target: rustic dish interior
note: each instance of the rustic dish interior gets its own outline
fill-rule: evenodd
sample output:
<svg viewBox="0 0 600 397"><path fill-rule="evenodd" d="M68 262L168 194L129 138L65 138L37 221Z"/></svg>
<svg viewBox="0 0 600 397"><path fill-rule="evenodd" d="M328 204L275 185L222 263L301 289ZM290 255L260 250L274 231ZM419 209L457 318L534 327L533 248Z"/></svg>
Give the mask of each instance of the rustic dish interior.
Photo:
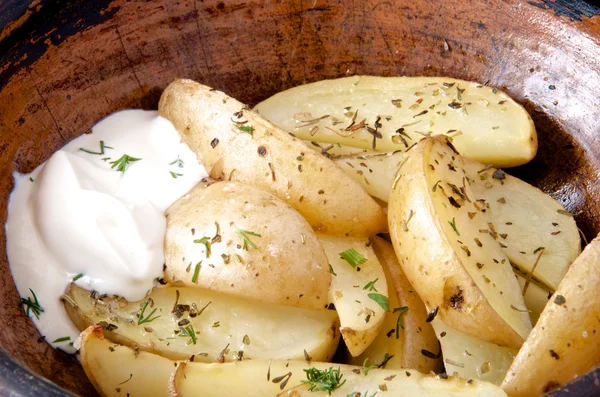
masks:
<svg viewBox="0 0 600 397"><path fill-rule="evenodd" d="M141 3L93 0L82 4L71 4L59 10L45 4L32 5L17 21L4 27L0 42L6 53L0 58L0 154L1 223L5 223L13 171L28 173L68 141L81 134L107 114L123 108L156 108L162 89L177 76L195 79L252 105L281 90L307 82L349 75L443 75L482 82L501 88L526 107L534 119L539 135L539 152L533 163L509 171L551 194L573 213L584 235L591 240L600 230L600 186L596 183L600 170L600 141L596 140L600 115L597 111L597 94L600 90L600 18L585 14L575 6L569 14L546 2L500 2L492 4L470 1L457 3L416 1L380 2L371 1L341 2L228 2L216 0ZM3 227L0 234L0 289L3 297L0 307L3 331L0 335L0 347L39 374L76 393L89 396L92 390L77 362L46 344L24 313L8 269L5 248L5 233Z"/></svg>

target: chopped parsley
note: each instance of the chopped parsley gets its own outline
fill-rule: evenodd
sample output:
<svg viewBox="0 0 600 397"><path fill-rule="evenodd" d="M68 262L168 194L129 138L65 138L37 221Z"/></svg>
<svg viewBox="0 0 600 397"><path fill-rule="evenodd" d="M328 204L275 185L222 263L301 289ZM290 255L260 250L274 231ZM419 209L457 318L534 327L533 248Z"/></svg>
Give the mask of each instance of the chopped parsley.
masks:
<svg viewBox="0 0 600 397"><path fill-rule="evenodd" d="M351 248L347 250L340 253L339 252L340 257L350 264L353 268L355 268L360 265L366 262L367 260L363 255L358 252L353 248Z"/></svg>
<svg viewBox="0 0 600 397"><path fill-rule="evenodd" d="M381 294L377 293L370 293L369 292L368 297L374 301L387 312L389 312L389 302L387 297Z"/></svg>
<svg viewBox="0 0 600 397"><path fill-rule="evenodd" d="M197 283L197 280L198 278L201 265L202 262L198 262L195 266L194 272L193 274L192 281L193 283Z"/></svg>

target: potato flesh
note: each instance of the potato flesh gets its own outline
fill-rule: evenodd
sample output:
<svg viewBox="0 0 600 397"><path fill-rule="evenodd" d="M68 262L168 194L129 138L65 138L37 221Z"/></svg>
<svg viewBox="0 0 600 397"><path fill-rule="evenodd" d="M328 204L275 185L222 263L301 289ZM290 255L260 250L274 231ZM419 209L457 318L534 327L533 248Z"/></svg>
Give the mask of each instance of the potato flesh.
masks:
<svg viewBox="0 0 600 397"><path fill-rule="evenodd" d="M493 224L499 240L503 244L502 249L520 275L526 275L533 270L533 280L549 291L554 291L570 265L580 252L580 238L576 223L560 203L540 190L521 180L507 174L503 174L504 179L493 178L495 169L477 162L463 158L466 174L476 199L480 199L482 204L486 206L485 217ZM363 186L367 192L381 200L388 201L392 183L398 168L405 155L401 152L376 154L370 153L343 154L333 159L336 163Z"/></svg>
<svg viewBox="0 0 600 397"><path fill-rule="evenodd" d="M600 288L600 241L597 237L587 246L571 266L554 294L550 299L529 337L519 352L507 374L502 386L505 391L512 396L538 396L569 382L592 369L600 362L600 296L598 292Z"/></svg>
<svg viewBox="0 0 600 397"><path fill-rule="evenodd" d="M317 360L328 360L333 356L339 339L337 314L332 311L315 311L260 303L236 298L196 288L174 287L155 288L145 300L138 302L121 302L112 298L105 298L99 303L90 297L89 292L72 284L66 295L76 306L66 302L64 307L79 329L105 321L107 326L114 325L119 327L105 334L115 342L132 346L176 360L188 359L194 354L196 361L213 362L222 360L229 361L241 358L248 359L302 359L305 351ZM155 319L138 325L141 309L150 298L154 306L147 306L143 319ZM196 344L185 332L190 325L195 333ZM181 306L173 313L175 303L188 306L187 310Z"/></svg>
<svg viewBox="0 0 600 397"><path fill-rule="evenodd" d="M84 331L81 336L81 345L80 354L82 366L88 378L101 396L106 397L138 396L155 397L169 397L168 387L169 379L174 367L172 361L157 355L142 351L136 352L130 348L113 343L104 337L100 326L94 326Z"/></svg>
<svg viewBox="0 0 600 397"><path fill-rule="evenodd" d="M294 209L268 192L252 186L231 182L216 182L206 186L200 184L174 204L167 212L167 229L165 239L165 280L193 287L199 287L240 297L270 303L323 311L326 307L331 277L326 256L315 234L306 220Z"/></svg>
<svg viewBox="0 0 600 397"><path fill-rule="evenodd" d="M474 196L462 171L463 167L462 159L448 145L444 145L440 140L433 140L431 148L424 157L425 173L431 192L432 202L445 235L464 268L484 295L491 306L524 340L529 333L531 326L524 303L518 284L515 279L508 259L491 233L486 217L481 217L479 208L470 201ZM433 190L437 183L437 190Z"/></svg>
<svg viewBox="0 0 600 397"><path fill-rule="evenodd" d="M459 192L462 187L469 198L473 195L466 182L453 180L463 176L459 159L442 138L435 137L426 139L415 146L406 157L394 182L388 208L391 238L398 258L406 275L421 297L429 311L439 305L439 314L446 324L475 337L504 346L519 347L531 328L517 282L508 263L497 242L489 234L478 231L488 228L473 203L461 199L447 183L453 183ZM460 201L460 212L444 193ZM451 170L447 165L452 161L457 172ZM477 247L475 238L479 239L483 247ZM475 214L471 220L467 212ZM437 173L430 168L430 161ZM459 236L451 224L456 226ZM477 263L483 264L481 270Z"/></svg>
<svg viewBox="0 0 600 397"><path fill-rule="evenodd" d="M397 152L395 153L361 154L347 155L342 155L333 159L336 164L355 180L362 184L363 188L371 195L385 202L388 201L392 183L395 175L403 159L403 152Z"/></svg>
<svg viewBox="0 0 600 397"><path fill-rule="evenodd" d="M388 285L389 291L390 312L385 313L385 320L375 340L360 356L351 358L350 364L363 365L365 359L369 358L369 364L379 364L386 360L386 354L393 357L386 362L385 369L411 368L426 374L436 369L439 360L426 356L422 353L424 349L436 355L440 352L437 338L431 324L426 321L428 314L424 304L403 273L390 242L375 236L372 240L372 246L383 268ZM408 308L406 312L393 312L394 308Z"/></svg>
<svg viewBox="0 0 600 397"><path fill-rule="evenodd" d="M366 149L374 147L374 129L383 136L375 142L377 150L391 152L397 150L405 150L425 135L456 134L455 144L459 151L469 158L503 167L521 165L532 159L537 152L537 137L533 123L528 113L507 95L496 89L471 82L441 77L387 77L355 76L331 80L326 80L299 86L277 94L257 105L255 109L273 123L305 140L334 143ZM362 120L371 130L360 128Z"/></svg>
<svg viewBox="0 0 600 397"><path fill-rule="evenodd" d="M508 174L499 174L503 179L493 177L496 170L470 161L465 161L468 176L473 180L471 187L476 199L485 199L486 211L485 215L494 226L499 238L504 245L503 249L513 265L519 268L522 273L528 274L535 268L533 275L534 279L553 292L566 273L570 265L580 253L580 237L574 218L555 200L538 189Z"/></svg>
<svg viewBox="0 0 600 397"><path fill-rule="evenodd" d="M269 122L254 111L246 110L245 105L223 93L189 80L176 80L165 89L159 103L159 113L171 121L180 133L183 141L196 153L213 178L237 181L257 186L273 194L293 207L303 215L314 229L322 233L344 235L369 236L386 230L387 224L385 214L380 206L354 181L327 159L310 149L302 142Z"/></svg>
<svg viewBox="0 0 600 397"><path fill-rule="evenodd" d="M319 239L327 255L332 271L332 280L330 290L330 299L334 304L340 319L341 326L340 330L348 349L353 356L359 355L372 343L385 319L385 310L368 294L378 294L388 300L388 287L383 269L371 247L367 238L354 238L319 235ZM346 260L340 257L340 253L350 249L354 249L365 258L366 262L355 267L351 266ZM366 287L370 282L373 287Z"/></svg>
<svg viewBox="0 0 600 397"><path fill-rule="evenodd" d="M296 385L306 378L304 370L312 367L324 370L336 364L321 362L309 362L302 360L295 361L279 360L246 360L248 361L209 364L192 362L179 365L171 380L171 396L184 397L200 396L205 397L240 396L253 397L275 396L279 393Z"/></svg>
<svg viewBox="0 0 600 397"><path fill-rule="evenodd" d="M457 397L461 396L470 397L478 396L485 397L507 396L500 388L489 383L475 380L468 380L451 376L445 379L432 375L425 375L413 370L403 370L371 369L366 376L363 371L352 371L358 367L346 366L340 366L343 376L341 380L346 382L330 393L323 391L317 392L309 390L309 386L305 384L300 385L279 394L278 397L299 397L303 396L312 397L330 396L334 397L363 396L368 397L381 394L402 397L411 397L415 396L424 397L432 396L441 397Z"/></svg>
<svg viewBox="0 0 600 397"><path fill-rule="evenodd" d="M441 319L433 319L432 324L441 344L446 373L451 374L456 374L465 379L476 379L489 382L497 385L501 384L519 349L504 347L472 337L445 325Z"/></svg>
<svg viewBox="0 0 600 397"><path fill-rule="evenodd" d="M519 283L521 290L525 292L523 296L525 304L529 311L530 318L533 325L535 325L549 300L553 292L551 292L530 281L527 286L527 280L523 277L517 274L517 279Z"/></svg>

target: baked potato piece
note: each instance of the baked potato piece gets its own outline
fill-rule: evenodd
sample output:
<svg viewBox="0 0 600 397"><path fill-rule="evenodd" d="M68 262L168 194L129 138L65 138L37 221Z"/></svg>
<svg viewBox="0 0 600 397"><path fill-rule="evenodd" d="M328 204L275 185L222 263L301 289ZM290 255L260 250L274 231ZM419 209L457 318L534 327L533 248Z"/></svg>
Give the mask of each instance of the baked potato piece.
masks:
<svg viewBox="0 0 600 397"><path fill-rule="evenodd" d="M388 207L391 237L395 251L405 274L423 300L428 310L439 310L439 316L448 326L485 341L509 347L520 347L531 330L531 324L520 289L509 262L499 243L491 234L485 217L481 215L484 208L474 201L474 195L465 176L463 163L448 138L440 136L424 139L408 152L394 181Z"/></svg>
<svg viewBox="0 0 600 397"><path fill-rule="evenodd" d="M307 353L316 360L328 360L332 358L339 342L339 323L335 311L315 311L255 302L196 288L163 287L155 288L144 300L137 302L128 302L121 298L101 297L71 283L63 299L65 308L69 316L78 329L83 330L89 326L99 324L105 329L105 336L111 341L176 360L185 360L194 355L196 361L211 362L247 359L303 359Z"/></svg>
<svg viewBox="0 0 600 397"><path fill-rule="evenodd" d="M304 370L312 367L324 370L334 365L330 363L299 360L248 360L239 362L207 364L194 362L180 363L172 375L169 388L171 392L170 397L176 397L196 396L209 397L235 396L256 397L275 396L282 391L290 388L300 383L306 376Z"/></svg>
<svg viewBox="0 0 600 397"><path fill-rule="evenodd" d="M213 178L242 182L264 189L286 202L302 214L314 229L323 234L369 236L385 230L387 226L385 212L359 185L327 159L307 147L304 143L290 135L241 103L225 94L190 80L176 80L164 90L159 103L159 114L171 121L180 133L183 141L196 153Z"/></svg>
<svg viewBox="0 0 600 397"><path fill-rule="evenodd" d="M446 376L426 375L414 370L400 370L372 369L348 366L337 367L333 364L330 371L339 371L340 378L336 388L329 387L325 388L315 382L307 382L279 394L278 397L319 397L323 396L342 397L370 397L385 392L383 395L402 397L411 397L415 396L424 397L457 397L461 396L468 397L478 396L485 397L498 397L507 395L499 387L489 383L472 379L468 380L453 376ZM333 372L333 376L327 376L327 380L335 376L338 372ZM323 373L315 373L315 378Z"/></svg>
<svg viewBox="0 0 600 397"><path fill-rule="evenodd" d="M247 299L314 310L326 309L331 278L327 258L314 232L304 218L290 206L273 195L259 188L234 182L217 182L210 184L200 184L171 206L167 212L167 229L165 239L165 255L166 267L164 273L167 282L208 289Z"/></svg>
<svg viewBox="0 0 600 397"><path fill-rule="evenodd" d="M501 346L475 338L445 325L441 319L437 318L431 322L440 342L446 374L456 374L465 379L476 379L489 382L497 385L501 384L519 349Z"/></svg>
<svg viewBox="0 0 600 397"><path fill-rule="evenodd" d="M567 212L561 204L537 188L498 169L467 160L463 162L475 200L485 207L485 216L492 225L494 232L501 244L504 252L518 272L526 276L533 272L533 280L550 291L554 291L566 273L570 265L581 252L580 236L573 216Z"/></svg>
<svg viewBox="0 0 600 397"><path fill-rule="evenodd" d="M555 293L550 299L529 337L519 352L502 383L502 387L511 397L528 396L539 396L569 382L592 369L600 362L600 294L600 240L597 236L583 251L570 267Z"/></svg>
<svg viewBox="0 0 600 397"><path fill-rule="evenodd" d="M580 237L574 218L565 210L561 204L540 190L527 183L500 170L462 157L468 183L473 191L476 201L485 208L484 217L487 217L504 252L510 260L517 273L526 277L533 271L532 280L549 291L554 291L570 265L580 253ZM344 154L332 157L336 163L363 186L368 193L387 203L394 177L405 155L401 151L393 153L364 153Z"/></svg>
<svg viewBox="0 0 600 397"><path fill-rule="evenodd" d="M385 320L376 338L371 344L360 356L352 358L350 363L356 365L364 365L366 358L370 364L377 364L386 369L412 368L426 374L436 370L440 358L435 358L439 353L439 344L432 326L427 320L428 314L422 301L405 276L397 259L391 243L379 237L375 237L371 239L373 249L383 268L388 283L390 311L385 313Z"/></svg>
<svg viewBox="0 0 600 397"><path fill-rule="evenodd" d="M103 329L99 326L92 326L82 332L81 337L80 357L82 366L86 375L98 393L103 397L143 396L148 397L169 397L168 387L171 374L174 368L174 362L164 357L143 351L139 351L111 342L103 336Z"/></svg>
<svg viewBox="0 0 600 397"><path fill-rule="evenodd" d="M398 370L376 369L370 367L343 365L319 362L251 360L221 364L187 363L180 363L171 378L170 385L171 397L199 397L244 396L248 397L281 396L329 396L327 391L318 391L330 389L332 396L370 396L378 390L391 392L395 396L483 396L490 397L507 395L500 388L489 383L452 377L444 379L431 375L425 375L413 370ZM316 386L312 392L307 389L316 383L307 380L322 377L323 384ZM325 389L319 389L324 385L330 385Z"/></svg>
<svg viewBox="0 0 600 397"><path fill-rule="evenodd" d="M386 312L390 310L388 292L388 287L383 269L374 251L368 238L356 238L319 235L318 237L328 257L332 279L329 298L334 304L340 319L340 331L348 349L352 356L356 356L362 353L373 341L377 336L386 316Z"/></svg>
<svg viewBox="0 0 600 397"><path fill-rule="evenodd" d="M504 167L521 165L531 160L537 152L537 136L533 122L525 109L500 90L477 83L443 77L389 77L354 76L320 81L295 87L277 94L258 104L255 109L274 124L302 139L332 144L338 144L388 152L406 150L424 136L443 134L455 136L455 144L459 151L468 157L484 163Z"/></svg>

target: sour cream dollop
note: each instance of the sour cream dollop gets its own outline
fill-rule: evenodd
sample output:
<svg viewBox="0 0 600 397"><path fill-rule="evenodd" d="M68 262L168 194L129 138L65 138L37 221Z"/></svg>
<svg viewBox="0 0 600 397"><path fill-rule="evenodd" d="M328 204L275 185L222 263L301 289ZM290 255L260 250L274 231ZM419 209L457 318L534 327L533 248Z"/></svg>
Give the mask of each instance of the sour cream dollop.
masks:
<svg viewBox="0 0 600 397"><path fill-rule="evenodd" d="M74 280L80 287L104 294L119 295L131 301L141 300L154 285L155 279L162 277L164 260L163 246L166 224L165 210L206 176L207 172L187 145L181 142L180 137L173 125L154 111L126 110L111 115L94 126L91 133L80 136L55 153L43 164L27 175L15 174L15 187L10 197L6 227L8 260L20 296L34 300L34 295L43 311L37 314L30 310L30 316L48 342L69 352L76 350L71 345L79 333L67 316L60 298L68 284Z"/></svg>

